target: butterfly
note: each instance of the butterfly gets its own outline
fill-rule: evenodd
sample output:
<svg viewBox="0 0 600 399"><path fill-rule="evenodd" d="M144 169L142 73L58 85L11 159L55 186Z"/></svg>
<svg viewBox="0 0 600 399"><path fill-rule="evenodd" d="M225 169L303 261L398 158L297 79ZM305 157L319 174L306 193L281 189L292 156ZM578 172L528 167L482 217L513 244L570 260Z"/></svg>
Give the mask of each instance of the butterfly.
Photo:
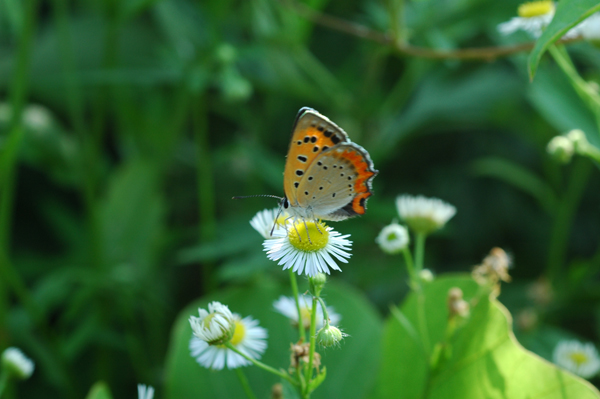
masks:
<svg viewBox="0 0 600 399"><path fill-rule="evenodd" d="M372 194L372 181L378 172L375 168L367 150L349 140L347 133L322 114L309 107L304 107L299 110L294 125L285 165L283 185L285 195L281 202L281 208L293 218L300 218L304 220L326 220L337 221L364 214L367 200Z"/></svg>

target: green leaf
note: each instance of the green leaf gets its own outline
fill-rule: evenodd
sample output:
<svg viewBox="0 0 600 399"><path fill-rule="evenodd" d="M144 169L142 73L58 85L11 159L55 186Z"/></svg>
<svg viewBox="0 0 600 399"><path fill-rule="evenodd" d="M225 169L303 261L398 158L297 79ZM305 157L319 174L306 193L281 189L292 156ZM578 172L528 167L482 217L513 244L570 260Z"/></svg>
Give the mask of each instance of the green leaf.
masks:
<svg viewBox="0 0 600 399"><path fill-rule="evenodd" d="M447 342L445 355L441 358L437 368L433 373L429 368L429 359L424 358L420 348L413 343L403 325L394 317L390 317L384 329L382 371L378 386L378 396L382 398L419 398L436 399L458 397L462 399L489 398L575 398L579 399L600 398L600 393L588 382L560 369L526 350L517 342L512 332L510 315L504 306L497 301L484 295L476 303L472 303L471 315ZM431 342L429 350L430 354L437 343L443 340L448 316L446 301L447 291L454 286L462 289L466 300L472 300L479 288L469 275L456 275L438 279L424 288L426 323ZM403 314L416 326L417 299L415 294L410 294L402 307Z"/></svg>
<svg viewBox="0 0 600 399"><path fill-rule="evenodd" d="M528 67L530 79L534 77L542 55L552 43L558 40L573 27L592 14L600 9L600 5L597 0L562 0L557 4L555 15L551 22L537 41L528 59Z"/></svg>
<svg viewBox="0 0 600 399"><path fill-rule="evenodd" d="M323 367L319 374L311 381L309 385L309 392L313 392L316 389L322 384L325 379L327 375L327 372L326 367Z"/></svg>
<svg viewBox="0 0 600 399"><path fill-rule="evenodd" d="M237 398L245 395L233 370L211 371L200 367L189 354L188 344L192 335L188 320L189 316L197 313L197 307L205 307L209 301L216 300L228 305L231 310L243 316L250 315L259 321L261 326L266 328L269 334L268 347L261 361L277 369L288 370L290 358L289 351L290 343L297 341L296 329L292 327L287 319L274 311L272 304L280 295L290 295L288 289L263 280L261 285L232 289L217 293L209 298L199 299L183 310L178 317L173 329L167 360L165 389L167 398L207 397L216 398ZM357 398L366 397L374 385L380 355L376 345L380 341L381 323L376 312L361 294L353 289L330 281L324 289L327 303L343 316L340 326L349 336L344 339L340 349L316 349L321 355L322 365L327 367L327 378L310 397L315 398L348 397ZM244 371L255 394L259 397L269 397L273 384L280 382L280 378L255 367L245 367Z"/></svg>
<svg viewBox="0 0 600 399"><path fill-rule="evenodd" d="M94 384L85 399L112 399L112 395L109 388L105 382L99 381Z"/></svg>

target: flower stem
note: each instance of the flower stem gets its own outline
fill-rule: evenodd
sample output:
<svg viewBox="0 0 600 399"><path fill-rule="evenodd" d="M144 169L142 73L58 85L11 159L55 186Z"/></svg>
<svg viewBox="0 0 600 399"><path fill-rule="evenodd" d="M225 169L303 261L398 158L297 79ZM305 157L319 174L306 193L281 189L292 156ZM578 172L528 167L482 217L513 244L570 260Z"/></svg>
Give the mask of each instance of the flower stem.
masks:
<svg viewBox="0 0 600 399"><path fill-rule="evenodd" d="M247 378L244 373L242 369L238 367L238 368L235 369L236 373L245 392L247 397L250 399L256 399L256 397L252 391Z"/></svg>
<svg viewBox="0 0 600 399"><path fill-rule="evenodd" d="M417 275L423 269L424 263L424 251L426 238L426 234L422 233L416 233L415 256L415 272Z"/></svg>
<svg viewBox="0 0 600 399"><path fill-rule="evenodd" d="M416 290L420 289L420 282L417 274L415 270L414 264L412 255L407 245L403 250L403 254L405 261L410 280L411 289Z"/></svg>
<svg viewBox="0 0 600 399"><path fill-rule="evenodd" d="M429 359L430 343L427 328L425 306L425 296L420 284L418 282L416 287L417 301L417 315L419 328L421 337L425 351ZM427 235L423 233L416 233L415 256L415 263L414 272L416 276L415 279L418 280L418 274L423 269L424 261L424 255L425 243Z"/></svg>
<svg viewBox="0 0 600 399"><path fill-rule="evenodd" d="M323 313L324 323L323 325L326 327L329 327L329 319L327 310L326 305L321 297L317 297L318 300L321 305Z"/></svg>
<svg viewBox="0 0 600 399"><path fill-rule="evenodd" d="M265 364L255 359L240 351L230 342L224 344L225 346L243 357L251 362L258 367L262 369L278 376L285 379L289 382L295 386L297 386L299 383L287 374L283 372Z"/></svg>
<svg viewBox="0 0 600 399"><path fill-rule="evenodd" d="M304 324L302 318L302 314L299 302L299 297L298 286L296 278L296 274L292 270L292 268L289 269L290 281L292 290L296 305L298 316L298 332L300 341L305 341L305 335Z"/></svg>
<svg viewBox="0 0 600 399"><path fill-rule="evenodd" d="M317 297L313 297L311 314L310 335L309 358L305 376L306 384L306 390L303 397L308 399L310 394L308 391L310 384L310 380L312 376L313 363L315 350L316 340L316 324L317 302Z"/></svg>

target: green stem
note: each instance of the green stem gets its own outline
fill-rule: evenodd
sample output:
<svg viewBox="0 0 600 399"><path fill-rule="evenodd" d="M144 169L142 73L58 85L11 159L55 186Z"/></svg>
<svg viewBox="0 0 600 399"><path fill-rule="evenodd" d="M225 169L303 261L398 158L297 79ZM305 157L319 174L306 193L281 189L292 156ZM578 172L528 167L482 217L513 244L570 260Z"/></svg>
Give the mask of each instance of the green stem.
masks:
<svg viewBox="0 0 600 399"><path fill-rule="evenodd" d="M299 297L298 286L295 271L294 273L291 267L289 270L290 280L292 290L296 305L297 309L298 317L298 327L299 341L305 342L305 331L303 322L302 318L302 314L299 302Z"/></svg>
<svg viewBox="0 0 600 399"><path fill-rule="evenodd" d="M235 370L239 380L243 388L246 395L249 399L256 399L256 397L252 391L252 390L249 384L248 380L243 371L242 368L239 367L235 369Z"/></svg>
<svg viewBox="0 0 600 399"><path fill-rule="evenodd" d="M558 46L552 45L547 49L555 61L570 81L575 90L580 97L592 111L596 117L596 121L600 129L600 97L594 87L593 87L580 76L570 58L564 46Z"/></svg>
<svg viewBox="0 0 600 399"><path fill-rule="evenodd" d="M2 398L2 395L8 384L9 375L10 374L5 371L1 371L3 372L0 372L0 398Z"/></svg>
<svg viewBox="0 0 600 399"><path fill-rule="evenodd" d="M402 251L405 261L410 280L411 289L415 290L415 291L420 289L420 281L418 275L415 270L414 264L411 252L407 246Z"/></svg>
<svg viewBox="0 0 600 399"><path fill-rule="evenodd" d="M425 296L420 284L418 283L416 292L417 296L417 314L420 333L426 353L429 360L430 350L430 344L426 321L425 302ZM424 261L424 257L425 243L427 235L424 233L416 233L415 254L415 265L414 272L418 281L419 272L423 269Z"/></svg>
<svg viewBox="0 0 600 399"><path fill-rule="evenodd" d="M316 324L317 302L317 298L313 297L311 314L310 337L309 355L308 366L305 373L306 386L306 390L303 397L307 399L310 397L310 392L308 392L310 385L310 381L312 377L313 363L315 350L316 340Z"/></svg>
<svg viewBox="0 0 600 399"><path fill-rule="evenodd" d="M427 358L429 359L430 351L430 342L427 328L425 306L425 296L423 291L424 290L420 289L416 291L417 297L417 307L419 328L421 337Z"/></svg>
<svg viewBox="0 0 600 399"><path fill-rule="evenodd" d="M404 0L388 0L389 9L390 25L391 35L394 41L399 45L406 44L406 38L404 32Z"/></svg>
<svg viewBox="0 0 600 399"><path fill-rule="evenodd" d="M586 143L583 147L578 149L578 153L583 156L585 156L599 163L600 163L600 149L589 143Z"/></svg>
<svg viewBox="0 0 600 399"><path fill-rule="evenodd" d="M295 380L287 374L263 363L239 351L231 342L227 342L225 346L243 357L248 360L256 366L266 371L276 375L286 380L296 387L300 384Z"/></svg>
<svg viewBox="0 0 600 399"><path fill-rule="evenodd" d="M415 254L415 272L417 275L423 269L424 265L424 253L425 243L427 235L424 233L416 233Z"/></svg>
<svg viewBox="0 0 600 399"><path fill-rule="evenodd" d="M324 327L329 327L329 319L327 310L326 305L324 301L321 297L317 297L318 300L321 305L323 313L324 323Z"/></svg>
<svg viewBox="0 0 600 399"><path fill-rule="evenodd" d="M592 168L592 164L586 159L575 159L569 178L569 182L565 194L561 199L557 210L552 229L549 246L548 259L547 263L548 277L555 288L560 285L564 280L563 274L564 270L563 266L566 261L566 253L572 221L584 191L587 185Z"/></svg>

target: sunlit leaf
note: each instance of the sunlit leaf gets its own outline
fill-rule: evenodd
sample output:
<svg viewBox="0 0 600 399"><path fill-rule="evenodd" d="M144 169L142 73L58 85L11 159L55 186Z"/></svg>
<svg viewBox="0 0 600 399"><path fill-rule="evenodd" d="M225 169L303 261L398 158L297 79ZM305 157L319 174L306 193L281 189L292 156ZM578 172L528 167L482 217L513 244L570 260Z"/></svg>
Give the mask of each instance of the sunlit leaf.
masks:
<svg viewBox="0 0 600 399"><path fill-rule="evenodd" d="M392 316L386 324L384 335L382 371L378 386L379 397L439 399L453 397L465 399L494 398L524 399L529 398L598 399L600 394L591 384L562 370L524 349L516 340L511 330L511 317L505 307L496 300L483 295L472 306L468 321L449 338L444 338L448 317L446 299L449 288L456 287L462 288L466 300L473 300L478 289L477 284L467 275L442 277L425 287L424 311L430 343L427 348L431 354L436 343L445 340L446 351L436 370L431 371L429 365L430 359L424 357L419 346L414 343L405 327ZM402 306L402 311L413 326L417 323L417 297L412 293Z"/></svg>

